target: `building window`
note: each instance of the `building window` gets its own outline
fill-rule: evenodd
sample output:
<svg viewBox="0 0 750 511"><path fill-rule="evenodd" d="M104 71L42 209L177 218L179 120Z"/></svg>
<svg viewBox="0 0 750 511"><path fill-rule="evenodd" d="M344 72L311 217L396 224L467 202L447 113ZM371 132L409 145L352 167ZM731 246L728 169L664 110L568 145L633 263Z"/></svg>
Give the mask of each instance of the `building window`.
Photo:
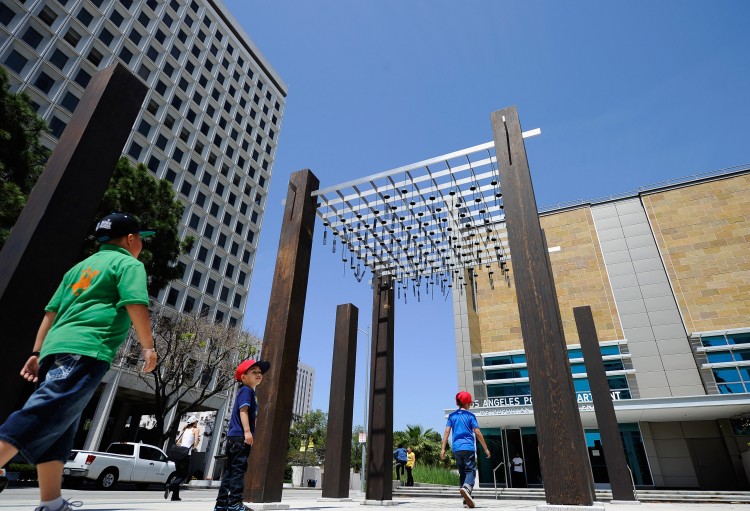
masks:
<svg viewBox="0 0 750 511"><path fill-rule="evenodd" d="M45 73L41 72L34 83L37 88L46 94L51 90L55 83L54 79Z"/></svg>
<svg viewBox="0 0 750 511"><path fill-rule="evenodd" d="M80 85L84 88L86 88L91 78L91 75L83 69L80 69L75 78L74 81Z"/></svg>
<svg viewBox="0 0 750 511"><path fill-rule="evenodd" d="M191 280L191 285L195 286L193 287L199 288L202 277L202 273L194 269Z"/></svg>
<svg viewBox="0 0 750 511"><path fill-rule="evenodd" d="M168 294L168 296L166 302L168 305L175 306L177 302L179 296L179 292L177 289L171 288Z"/></svg>
<svg viewBox="0 0 750 511"><path fill-rule="evenodd" d="M90 62L96 66L98 66L101 62L103 58L103 54L95 48L92 48L89 52L87 58Z"/></svg>
<svg viewBox="0 0 750 511"><path fill-rule="evenodd" d="M199 226L200 221L200 217L194 213L192 213L191 216L189 223L189 227L197 231Z"/></svg>
<svg viewBox="0 0 750 511"><path fill-rule="evenodd" d="M27 63L28 63L28 59L27 59L17 51L13 50L8 56L5 61L5 65L10 69L19 74L20 74Z"/></svg>
<svg viewBox="0 0 750 511"><path fill-rule="evenodd" d="M82 22L85 26L89 26L89 25L93 19L93 15L86 10L87 9L82 8L79 12L77 16L77 19Z"/></svg>
<svg viewBox="0 0 750 511"><path fill-rule="evenodd" d="M68 91L61 102L61 106L66 109L72 113L78 105L79 99L75 95Z"/></svg>
<svg viewBox="0 0 750 511"><path fill-rule="evenodd" d="M43 36L37 31L33 28L29 27L26 31L21 38L26 43L33 48L36 49L43 39Z"/></svg>
<svg viewBox="0 0 750 511"><path fill-rule="evenodd" d="M138 144L135 142L133 142L130 147L128 151L128 155L129 155L136 160L139 158L143 148Z"/></svg>
<svg viewBox="0 0 750 511"><path fill-rule="evenodd" d="M213 296L213 295L215 291L216 282L213 278L209 278L207 282L206 288L205 292L210 295Z"/></svg>
<svg viewBox="0 0 750 511"><path fill-rule="evenodd" d="M49 26L51 26L57 18L59 16L48 6L46 6L39 12L38 17L39 19Z"/></svg>
<svg viewBox="0 0 750 511"><path fill-rule="evenodd" d="M198 260L205 263L206 259L207 261L208 249L204 246L200 246L197 257Z"/></svg>
<svg viewBox="0 0 750 511"><path fill-rule="evenodd" d="M8 7L4 4L0 4L0 21L3 25L8 26L11 22L15 16L15 12Z"/></svg>
<svg viewBox="0 0 750 511"><path fill-rule="evenodd" d="M50 133L56 138L60 138L66 126L66 124L54 115L49 124L50 128Z"/></svg>

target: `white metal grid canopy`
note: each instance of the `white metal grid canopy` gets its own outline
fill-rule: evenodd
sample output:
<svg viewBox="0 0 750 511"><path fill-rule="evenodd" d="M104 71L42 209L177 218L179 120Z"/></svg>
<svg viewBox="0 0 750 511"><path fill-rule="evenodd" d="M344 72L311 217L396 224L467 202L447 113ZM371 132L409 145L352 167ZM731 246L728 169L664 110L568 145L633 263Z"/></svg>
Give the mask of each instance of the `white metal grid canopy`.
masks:
<svg viewBox="0 0 750 511"><path fill-rule="evenodd" d="M417 298L422 292L433 293L436 286L446 297L449 289L463 281L463 269L486 270L491 284L498 275L508 280L508 249L505 228L502 194L493 141L479 145L323 189L312 193L318 200L317 214L324 223L324 244L328 243L328 230L333 234L332 249L336 253L338 241L342 261L360 282L368 269L375 275L391 275L404 289L410 283ZM540 129L523 132L524 138L539 134Z"/></svg>

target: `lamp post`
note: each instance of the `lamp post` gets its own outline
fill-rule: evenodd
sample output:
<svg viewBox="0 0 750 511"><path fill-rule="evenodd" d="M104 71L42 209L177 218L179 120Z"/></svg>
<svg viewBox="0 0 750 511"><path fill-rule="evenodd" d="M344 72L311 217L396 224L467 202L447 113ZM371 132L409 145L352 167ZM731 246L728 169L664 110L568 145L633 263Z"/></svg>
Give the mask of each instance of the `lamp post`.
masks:
<svg viewBox="0 0 750 511"><path fill-rule="evenodd" d="M309 441L307 442L303 439L300 446L300 452L303 452L302 461L301 482L300 487L305 487L305 483L304 472L306 464L306 452L310 450L314 449L314 445L313 436L308 437Z"/></svg>
<svg viewBox="0 0 750 511"><path fill-rule="evenodd" d="M365 442L360 442L362 452L361 456L362 464L360 473L361 479L361 492L365 491L366 448L367 436L367 423L369 392L369 358L370 350L369 341L370 337L368 325L367 330L365 330L358 328L357 330L365 334L367 339L366 350L366 362L364 382L365 384L363 414L363 431L365 435Z"/></svg>

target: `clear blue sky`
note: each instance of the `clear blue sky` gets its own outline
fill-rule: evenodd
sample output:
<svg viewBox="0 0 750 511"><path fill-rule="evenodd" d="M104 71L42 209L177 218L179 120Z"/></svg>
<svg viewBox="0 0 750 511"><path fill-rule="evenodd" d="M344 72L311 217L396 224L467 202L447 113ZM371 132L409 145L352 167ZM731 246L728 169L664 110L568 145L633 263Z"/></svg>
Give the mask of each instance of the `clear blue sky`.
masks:
<svg viewBox="0 0 750 511"><path fill-rule="evenodd" d="M471 1L423 0L289 1L224 0L229 9L290 88L244 325L263 333L280 229L281 205L290 173L310 167L324 187L492 140L490 112L516 104L524 129L542 128L542 135L525 142L539 206L624 192L659 181L750 162L750 39L747 32L750 2L744 1ZM452 406L457 386L452 305L440 298L396 307L394 428L416 423L441 431L444 426L442 410ZM361 329L371 321L371 291L365 280L360 284L321 241L322 225L317 223L300 358L317 370L313 407L327 410L336 304L350 302L359 307ZM365 335L360 336L354 424L362 422Z"/></svg>

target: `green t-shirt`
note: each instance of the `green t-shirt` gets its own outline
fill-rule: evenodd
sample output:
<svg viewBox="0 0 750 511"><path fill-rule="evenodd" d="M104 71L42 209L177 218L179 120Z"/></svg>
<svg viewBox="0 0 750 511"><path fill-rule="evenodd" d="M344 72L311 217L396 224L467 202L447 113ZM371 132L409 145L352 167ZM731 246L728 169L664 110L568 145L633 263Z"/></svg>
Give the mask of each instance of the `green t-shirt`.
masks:
<svg viewBox="0 0 750 511"><path fill-rule="evenodd" d="M103 244L98 252L79 263L67 272L45 310L57 313L56 317L42 345L41 358L54 353L70 353L88 356L111 363L117 351L127 336L131 322L125 306L133 304L148 304L147 280L144 265L123 248L110 244Z"/></svg>

